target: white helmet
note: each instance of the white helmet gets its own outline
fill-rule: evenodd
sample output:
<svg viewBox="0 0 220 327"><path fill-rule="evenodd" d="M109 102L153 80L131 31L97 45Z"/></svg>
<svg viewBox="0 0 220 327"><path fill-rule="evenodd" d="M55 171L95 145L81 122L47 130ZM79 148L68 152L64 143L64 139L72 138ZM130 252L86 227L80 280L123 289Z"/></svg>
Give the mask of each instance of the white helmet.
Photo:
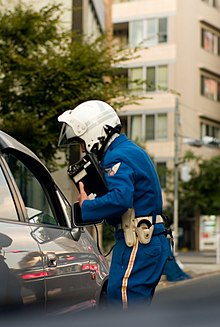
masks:
<svg viewBox="0 0 220 327"><path fill-rule="evenodd" d="M100 152L103 152L105 147L112 135L116 133L120 133L121 125L120 119L113 108L105 102L97 100L92 100L82 103L72 110L68 110L58 117L58 121L64 123L61 132L59 140L59 145L63 145L66 139L69 145L73 142L83 142L85 146L86 151L95 153L100 155Z"/></svg>

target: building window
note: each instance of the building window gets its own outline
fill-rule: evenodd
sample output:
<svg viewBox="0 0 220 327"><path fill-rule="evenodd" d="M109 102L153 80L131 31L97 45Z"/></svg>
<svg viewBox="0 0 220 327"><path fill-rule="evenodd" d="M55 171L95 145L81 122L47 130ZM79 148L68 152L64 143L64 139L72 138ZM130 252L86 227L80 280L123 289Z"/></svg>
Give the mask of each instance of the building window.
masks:
<svg viewBox="0 0 220 327"><path fill-rule="evenodd" d="M135 116L131 116L131 139L135 141L143 140L142 139L142 116L140 115L133 115Z"/></svg>
<svg viewBox="0 0 220 327"><path fill-rule="evenodd" d="M162 66L158 66L157 77L157 81L158 87L157 85L158 90L166 90L168 87L168 69L167 65L160 65Z"/></svg>
<svg viewBox="0 0 220 327"><path fill-rule="evenodd" d="M215 8L219 8L220 6L220 1L218 0L202 0L202 1L210 6Z"/></svg>
<svg viewBox="0 0 220 327"><path fill-rule="evenodd" d="M129 22L129 46L134 48L135 47L147 47L161 43L166 43L167 41L167 19L168 18L165 17L161 18L153 18L142 20L138 20Z"/></svg>
<svg viewBox="0 0 220 327"><path fill-rule="evenodd" d="M160 182L161 186L161 188L165 188L166 186L167 175L167 171L166 162L157 162L156 164L156 168Z"/></svg>
<svg viewBox="0 0 220 327"><path fill-rule="evenodd" d="M159 114L155 117L157 118L156 127L156 137L154 138L159 139L167 139L167 114Z"/></svg>
<svg viewBox="0 0 220 327"><path fill-rule="evenodd" d="M121 127L121 132L128 135L128 126L127 117L125 116L121 116L120 118L122 129Z"/></svg>
<svg viewBox="0 0 220 327"><path fill-rule="evenodd" d="M140 20L138 20L129 23L129 43L130 47L139 47L144 45L144 31L143 27L144 25L144 21Z"/></svg>
<svg viewBox="0 0 220 327"><path fill-rule="evenodd" d="M160 114L155 114L145 115L147 114L139 115L135 115L121 116L120 118L122 122L123 126L123 132L130 138L134 141L143 141L162 140L167 139L168 124L167 119L167 113L158 113Z"/></svg>
<svg viewBox="0 0 220 327"><path fill-rule="evenodd" d="M211 6L215 6L215 0L201 0Z"/></svg>
<svg viewBox="0 0 220 327"><path fill-rule="evenodd" d="M168 88L168 66L166 65L160 65L160 66L138 67L129 69L130 82L129 83L129 89L133 92L131 93L139 94L145 92L151 92L165 90ZM143 82L146 80L146 83Z"/></svg>
<svg viewBox="0 0 220 327"><path fill-rule="evenodd" d="M161 114L147 115L145 115L145 139L146 141L153 140L163 140L167 139L167 114L165 113Z"/></svg>
<svg viewBox="0 0 220 327"><path fill-rule="evenodd" d="M214 30L213 28L213 30L209 27L202 27L201 34L201 44L202 48L211 53L216 55L220 55L220 31Z"/></svg>
<svg viewBox="0 0 220 327"><path fill-rule="evenodd" d="M155 138L155 115L146 115L148 116L144 116L146 117L145 130L145 139L148 140L154 140Z"/></svg>
<svg viewBox="0 0 220 327"><path fill-rule="evenodd" d="M200 125L200 134L201 140L205 137L207 136L212 137L220 141L220 124L216 124L206 123L202 122Z"/></svg>
<svg viewBox="0 0 220 327"><path fill-rule="evenodd" d="M146 80L147 78L146 90L150 92L156 90L156 67L147 67L146 70Z"/></svg>
<svg viewBox="0 0 220 327"><path fill-rule="evenodd" d="M159 24L158 39L159 43L166 43L167 41L167 18L160 18L159 20Z"/></svg>
<svg viewBox="0 0 220 327"><path fill-rule="evenodd" d="M114 24L113 29L114 27L114 33L113 31L114 37L114 43L120 47L126 47L128 44L128 23L126 22L124 23L120 23Z"/></svg>
<svg viewBox="0 0 220 327"><path fill-rule="evenodd" d="M145 130L145 139L148 140L154 140L167 139L167 114L165 113L161 114L149 115L144 116L146 117L146 121L145 125L146 129Z"/></svg>
<svg viewBox="0 0 220 327"><path fill-rule="evenodd" d="M204 75L202 73L201 78L201 94L207 98L216 101L220 101L220 75L219 77L215 76L217 75L213 76L210 74Z"/></svg>
<svg viewBox="0 0 220 327"><path fill-rule="evenodd" d="M143 68L141 67L137 67L139 68L131 68L129 71L130 80L129 89L130 89L132 93L138 94L142 93L144 89L143 88Z"/></svg>
<svg viewBox="0 0 220 327"><path fill-rule="evenodd" d="M146 87L146 91L153 92L151 91L155 91L166 90L168 86L168 66L166 65L162 65L158 66L146 67L146 81L147 79Z"/></svg>

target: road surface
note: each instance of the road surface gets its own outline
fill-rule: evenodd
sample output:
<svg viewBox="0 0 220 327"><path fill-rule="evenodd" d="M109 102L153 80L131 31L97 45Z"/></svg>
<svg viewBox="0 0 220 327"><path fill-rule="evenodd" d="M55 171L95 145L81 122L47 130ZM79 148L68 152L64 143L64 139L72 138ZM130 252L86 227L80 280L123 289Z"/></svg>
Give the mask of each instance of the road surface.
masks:
<svg viewBox="0 0 220 327"><path fill-rule="evenodd" d="M185 281L179 282L165 288L163 288L156 292L154 299L150 307L145 305L137 307L135 310L123 312L107 310L103 312L98 311L90 313L84 313L78 316L62 317L51 317L47 318L30 314L24 317L15 317L10 320L6 319L6 321L1 320L1 326L14 327L63 327L95 327L99 326L108 327L173 327L220 327L220 273L218 273L202 276Z"/></svg>
<svg viewBox="0 0 220 327"><path fill-rule="evenodd" d="M168 316L170 323L174 322L176 327L183 326L220 326L220 272L204 276L181 282L175 283L175 285L161 289L156 293L149 312L153 315L156 311L161 318Z"/></svg>

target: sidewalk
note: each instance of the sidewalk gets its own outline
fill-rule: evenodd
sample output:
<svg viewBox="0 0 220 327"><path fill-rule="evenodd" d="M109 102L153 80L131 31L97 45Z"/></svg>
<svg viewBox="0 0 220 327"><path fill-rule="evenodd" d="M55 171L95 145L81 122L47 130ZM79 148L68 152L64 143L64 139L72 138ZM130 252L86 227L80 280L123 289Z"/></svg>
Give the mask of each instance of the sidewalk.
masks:
<svg viewBox="0 0 220 327"><path fill-rule="evenodd" d="M191 251L189 252L179 252L176 257L177 260L181 267L184 271L188 270L190 273L190 271L195 275L199 275L213 272L220 271L220 264L217 264L216 255L215 251L209 252L197 252Z"/></svg>
<svg viewBox="0 0 220 327"><path fill-rule="evenodd" d="M179 252L176 256L176 260L181 269L188 274L193 278L197 278L208 274L214 274L219 272L220 274L220 264L216 264L216 256L215 252L195 252L191 251L189 252ZM184 281L170 282L166 281L166 276L162 276L161 280L158 286L158 288L163 288L169 286L174 285L177 283L186 282L190 280L191 279L182 280Z"/></svg>

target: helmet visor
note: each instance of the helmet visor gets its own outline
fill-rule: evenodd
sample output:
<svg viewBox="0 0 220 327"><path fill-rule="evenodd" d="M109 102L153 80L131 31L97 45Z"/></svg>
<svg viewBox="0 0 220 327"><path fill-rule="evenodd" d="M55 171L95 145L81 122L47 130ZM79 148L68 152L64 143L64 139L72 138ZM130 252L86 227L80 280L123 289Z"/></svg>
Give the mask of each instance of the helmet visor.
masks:
<svg viewBox="0 0 220 327"><path fill-rule="evenodd" d="M68 124L64 123L63 122L62 126L58 142L58 147L66 147L72 144L80 143L80 139L77 137L75 137L74 138L72 129Z"/></svg>

